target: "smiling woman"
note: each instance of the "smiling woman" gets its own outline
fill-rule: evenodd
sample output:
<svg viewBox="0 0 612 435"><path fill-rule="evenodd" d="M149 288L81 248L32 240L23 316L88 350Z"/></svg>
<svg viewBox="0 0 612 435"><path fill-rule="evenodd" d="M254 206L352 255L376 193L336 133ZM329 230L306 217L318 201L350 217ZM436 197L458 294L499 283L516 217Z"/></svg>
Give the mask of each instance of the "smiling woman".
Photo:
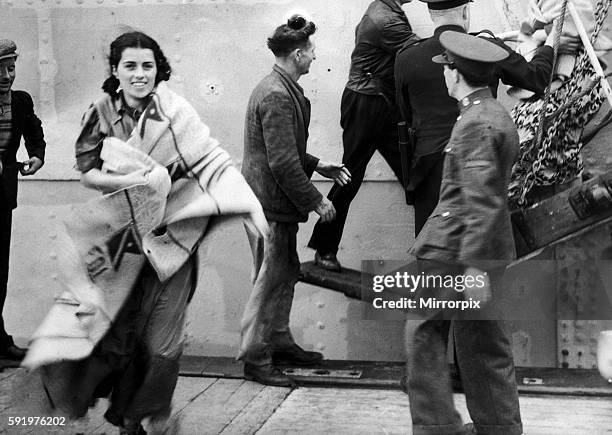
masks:
<svg viewBox="0 0 612 435"><path fill-rule="evenodd" d="M113 67L113 75L118 79L123 90L123 95L128 105L133 108L140 109L148 96L153 90L157 73L157 68L153 51L145 48L127 48L123 51L121 59L118 65Z"/></svg>
<svg viewBox="0 0 612 435"><path fill-rule="evenodd" d="M69 414L81 414L87 409L83 404L99 393L99 385L108 384L107 391L112 393L111 406L105 417L129 433L140 431L140 421L144 416L160 417L167 413L176 381L174 374L178 371L178 359L182 346L179 330L182 326L188 298L194 284L192 273L194 265L191 257L168 281L162 284L151 267L147 265L107 335L80 368L86 375L87 383L72 385L74 401L69 407ZM102 153L105 138L112 137L127 141L137 124L157 85L170 77L171 69L159 45L147 35L139 32L121 34L111 45L108 61L111 73L102 86L106 95L91 106L84 118L82 130L76 144L77 165L82 174L81 181L87 187L109 193L147 182L147 169L142 169L121 174L105 169ZM156 303L169 303L156 317L151 314ZM48 388L50 395L64 396L63 382L58 389ZM144 378L132 379L134 369L144 373ZM152 379L159 390L151 395ZM158 335L160 339L153 341L144 337ZM50 397L55 403L60 402L56 397ZM173 293L172 302L167 298Z"/></svg>
<svg viewBox="0 0 612 435"><path fill-rule="evenodd" d="M171 68L159 45L151 38L142 32L129 32L123 34L111 43L110 52L108 60L111 73L102 86L107 95L97 104L92 106L84 117L83 129L76 145L77 166L82 173L81 180L86 187L93 188L106 192L110 192L143 182L144 173L140 171L121 176L104 174L101 170L102 161L100 157L103 138L108 136L127 140L135 126L156 85L170 78ZM110 122L118 118L121 122Z"/></svg>
<svg viewBox="0 0 612 435"><path fill-rule="evenodd" d="M158 43L140 31L120 35L111 45L109 60L110 75L103 84L105 95L93 104L84 116L81 131L76 143L76 158L83 185L107 194L86 204L83 209L74 209L67 228L85 228L79 234L73 233L75 262L86 266L85 286L93 287L99 294L89 300L77 291L59 300L92 312L97 309L103 319L91 330L86 329L93 321L81 321L79 309L73 316L53 317L53 308L37 334L24 364L32 368L43 366L42 374L46 393L52 406L72 417L83 416L94 398L110 396L110 407L104 416L126 434L144 433L141 422L145 417L162 425L170 410L172 396L177 382L187 304L196 286L197 249L206 234L210 215L241 214L250 216L253 227L263 234L268 230L261 206L225 151L220 148L191 105L162 83L170 78L171 69ZM62 330L71 318L88 334L97 329L87 340L97 344L91 350L85 342L73 344L65 340L55 346L65 352L60 362L46 353L45 343L58 341L53 331ZM88 237L101 227L111 229L109 234ZM125 294L118 290L117 280L127 283ZM121 297L113 310L109 301L119 293ZM183 214L186 204L190 206L188 218ZM79 210L84 210L84 218L79 220ZM66 349L78 349L79 356ZM60 337L75 337L65 332Z"/></svg>

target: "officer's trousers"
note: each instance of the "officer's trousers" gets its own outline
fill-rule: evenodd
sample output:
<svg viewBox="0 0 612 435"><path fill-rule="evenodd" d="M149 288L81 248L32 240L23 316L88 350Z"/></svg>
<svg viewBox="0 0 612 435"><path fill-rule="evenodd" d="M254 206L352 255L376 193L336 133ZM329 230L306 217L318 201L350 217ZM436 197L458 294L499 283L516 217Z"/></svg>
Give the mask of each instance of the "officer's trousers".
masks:
<svg viewBox="0 0 612 435"><path fill-rule="evenodd" d="M413 191L414 209L415 217L414 221L415 229L415 237L419 235L427 220L434 210L438 203L443 170L444 154L440 153L433 153L428 155L422 156L417 159L411 178L416 185Z"/></svg>
<svg viewBox="0 0 612 435"><path fill-rule="evenodd" d="M421 320L407 320L405 338L407 361L407 382L403 383L409 397L414 435L424 435L463 434L463 424L460 416L454 406L447 354L448 333L452 326L455 349L455 356L469 412L479 434L496 435L518 435L522 433L522 427L511 345L502 320L449 320L449 313L431 311ZM456 275L463 272L463 268L428 260L419 260L419 271L428 275L443 276ZM493 287L498 279L491 276Z"/></svg>

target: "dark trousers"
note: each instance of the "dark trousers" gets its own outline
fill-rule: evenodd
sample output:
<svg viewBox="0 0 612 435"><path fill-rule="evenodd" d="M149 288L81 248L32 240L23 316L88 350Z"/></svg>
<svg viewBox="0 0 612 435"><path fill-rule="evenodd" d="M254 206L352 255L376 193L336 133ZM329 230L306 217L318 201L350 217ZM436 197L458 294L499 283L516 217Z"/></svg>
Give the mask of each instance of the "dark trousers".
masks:
<svg viewBox="0 0 612 435"><path fill-rule="evenodd" d="M428 155L419 157L416 162L414 170L415 173L413 178L418 178L415 182L416 186L413 191L415 220L415 237L418 236L430 215L431 215L438 203L443 171L444 154L440 153L435 153Z"/></svg>
<svg viewBox="0 0 612 435"><path fill-rule="evenodd" d="M407 390L409 397L414 435L463 434L463 422L453 403L453 393L446 355L449 331L452 324L456 361L460 374L469 412L479 434L504 435L518 435L522 433L522 427L511 345L503 322L494 320L452 320L452 313L430 312L421 320L410 320L406 322ZM462 273L463 268L429 260L419 260L419 271L429 275L447 276ZM496 274L491 273L492 288L495 292ZM428 293L435 290L427 289Z"/></svg>
<svg viewBox="0 0 612 435"><path fill-rule="evenodd" d="M6 331L2 314L7 294L8 277L9 269L9 261L11 237L12 215L12 209L5 208L0 204L0 347L6 347L13 344L12 337L8 335ZM1 192L0 194L0 201L3 200Z"/></svg>
<svg viewBox="0 0 612 435"><path fill-rule="evenodd" d="M343 146L344 150L342 160L352 175L352 182L345 186L334 185L328 195L337 212L336 219L327 223L317 222L308 246L317 250L320 254L337 253L351 202L358 192L364 177L367 165L377 149L401 182L402 174L397 129L398 111L396 106L390 103L388 99L375 95L366 95L345 89L341 100L341 126L343 130Z"/></svg>
<svg viewBox="0 0 612 435"><path fill-rule="evenodd" d="M88 358L76 361L64 361L45 366L41 370L46 394L52 406L63 414L75 418L83 417L96 398L110 396L110 406L104 417L116 426L125 426L127 422L138 422L144 418L163 419L170 415L172 398L179 376L179 360L183 349L185 320L188 303L196 284L196 258L191 257L177 272L164 282L160 281L152 266L145 264L136 283L107 332Z"/></svg>

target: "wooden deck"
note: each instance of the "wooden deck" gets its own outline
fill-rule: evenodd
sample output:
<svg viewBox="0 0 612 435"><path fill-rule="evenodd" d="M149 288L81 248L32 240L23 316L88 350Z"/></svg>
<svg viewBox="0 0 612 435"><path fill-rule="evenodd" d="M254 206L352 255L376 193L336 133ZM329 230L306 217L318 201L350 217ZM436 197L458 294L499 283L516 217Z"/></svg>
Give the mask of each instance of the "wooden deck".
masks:
<svg viewBox="0 0 612 435"><path fill-rule="evenodd" d="M400 391L379 389L354 389L302 387L292 391L285 388L267 387L240 379L181 377L174 398L174 410L167 433L172 434L360 434L411 434L408 397ZM608 398L595 398L560 396L520 396L525 434L578 435L612 434L612 400ZM24 369L6 369L0 375L0 433L13 434L116 434L117 429L104 421L103 416L107 403L101 399L85 418L62 427L8 427L8 416L29 416L42 415L35 394L28 390ZM458 393L455 397L457 406L465 420L469 421L464 396ZM27 397L26 402L16 397Z"/></svg>

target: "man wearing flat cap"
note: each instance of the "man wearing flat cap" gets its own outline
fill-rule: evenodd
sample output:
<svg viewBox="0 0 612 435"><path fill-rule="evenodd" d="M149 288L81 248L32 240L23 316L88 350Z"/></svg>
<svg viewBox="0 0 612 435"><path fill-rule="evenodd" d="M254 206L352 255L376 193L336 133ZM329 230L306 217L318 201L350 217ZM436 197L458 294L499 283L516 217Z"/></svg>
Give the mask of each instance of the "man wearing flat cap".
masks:
<svg viewBox="0 0 612 435"><path fill-rule="evenodd" d="M34 112L32 99L29 94L23 91L11 90L16 74L17 47L12 40L0 40L0 358L7 358L21 360L25 354L25 350L20 348L15 345L11 336L7 334L1 313L6 299L8 278L12 217L12 211L17 205L17 173L27 176L35 174L44 164L45 144L41 122ZM16 156L22 136L25 140L25 145L30 158L22 163L17 163Z"/></svg>
<svg viewBox="0 0 612 435"><path fill-rule="evenodd" d="M508 52L491 41L460 32L444 31L438 39L446 52L431 59L438 65L444 65L443 75L449 96L454 99L460 113L444 151L444 161L439 202L417 238L411 251L417 258L418 271L426 276L441 277L446 283L447 277L466 286L421 288L416 299L434 296L439 300L469 301L473 309L465 312L446 308L434 308L422 313L421 320L406 322L407 375L401 382L409 397L414 434L494 434L517 435L522 433L522 428L511 345L503 323L488 309L506 265L516 257L509 213L506 199L511 170L518 154L519 140L513 121L502 105L495 100L488 84L498 65L510 56ZM452 325L457 365L473 424L465 427L453 403L453 394L446 355L449 331Z"/></svg>
<svg viewBox="0 0 612 435"><path fill-rule="evenodd" d="M452 127L458 115L456 104L447 94L441 66L432 62L430 58L443 52L439 39L442 32L451 30L464 33L468 31L470 20L470 0L420 0L427 3L430 15L435 27L434 36L415 44L408 44L397 56L395 66L395 75L398 105L403 118L414 130L413 154L408 189L413 202L415 213L415 232L417 236L438 201L443 159L442 151L448 142ZM504 47L509 53L508 58L496 65L490 84L495 97L499 80L507 84L530 90L538 94L543 93L550 79L553 59L552 36L529 62L497 39L492 39L497 44Z"/></svg>

